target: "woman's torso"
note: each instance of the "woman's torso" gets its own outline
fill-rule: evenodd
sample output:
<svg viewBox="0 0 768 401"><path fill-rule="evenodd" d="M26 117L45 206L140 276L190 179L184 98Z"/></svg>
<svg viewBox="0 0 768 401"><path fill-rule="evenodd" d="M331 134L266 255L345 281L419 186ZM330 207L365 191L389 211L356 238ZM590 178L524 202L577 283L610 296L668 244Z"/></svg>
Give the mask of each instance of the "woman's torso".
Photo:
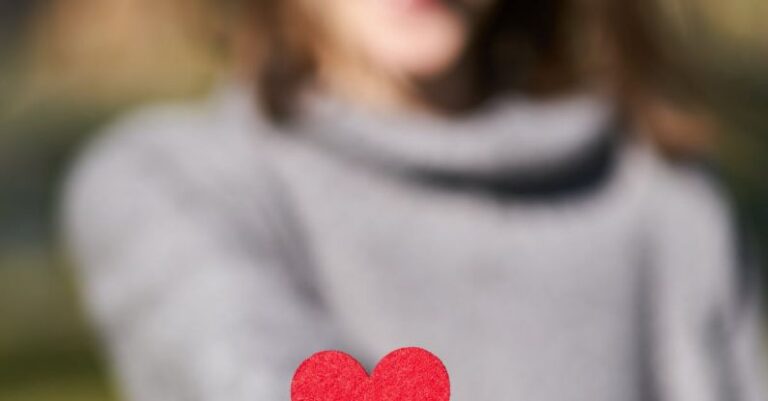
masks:
<svg viewBox="0 0 768 401"><path fill-rule="evenodd" d="M255 117L248 96L237 90L224 90L202 106L157 108L135 119L128 135L107 139L109 148L134 148L158 161L157 174L170 177L168 185L184 186L184 197L206 207L205 218L224 227L232 236L217 241L236 240L255 250L274 254L293 286L285 291L298 290L335 329L339 345L370 364L393 349L406 346L423 346L441 357L449 369L455 400L517 399L606 401L640 399L648 385L650 330L647 249L650 207L660 192L662 164L644 144L615 129L610 112L588 100L547 104L514 103L470 123L431 126L432 122L387 121L335 105L297 125L276 128ZM272 341L281 342L313 337L314 333L274 333ZM271 306L278 314L283 306L276 299ZM270 245L255 242L266 234Z"/></svg>

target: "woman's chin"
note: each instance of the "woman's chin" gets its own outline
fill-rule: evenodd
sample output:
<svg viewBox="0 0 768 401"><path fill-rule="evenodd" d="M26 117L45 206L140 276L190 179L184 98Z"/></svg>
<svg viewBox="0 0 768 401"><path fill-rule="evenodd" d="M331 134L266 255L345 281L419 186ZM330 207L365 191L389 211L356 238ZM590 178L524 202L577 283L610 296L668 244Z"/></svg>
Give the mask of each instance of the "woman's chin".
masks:
<svg viewBox="0 0 768 401"><path fill-rule="evenodd" d="M422 78L426 79L441 75L452 67L461 54L461 49L457 47L458 48L444 49L427 48L420 52L415 54L403 55L396 61L398 69L401 75L408 76L415 78Z"/></svg>
<svg viewBox="0 0 768 401"><path fill-rule="evenodd" d="M458 24L447 29L439 29L429 30L421 29L411 35L405 35L382 44L374 57L379 64L386 66L398 74L420 78L427 78L441 74L453 66L461 56L467 44L467 38L466 29Z"/></svg>

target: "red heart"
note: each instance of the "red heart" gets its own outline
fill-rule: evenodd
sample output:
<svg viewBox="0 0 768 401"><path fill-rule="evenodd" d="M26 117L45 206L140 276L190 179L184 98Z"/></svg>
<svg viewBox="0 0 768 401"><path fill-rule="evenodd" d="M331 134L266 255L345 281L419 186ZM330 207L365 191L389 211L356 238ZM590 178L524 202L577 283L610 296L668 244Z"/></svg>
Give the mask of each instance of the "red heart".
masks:
<svg viewBox="0 0 768 401"><path fill-rule="evenodd" d="M428 351L418 348L403 348L392 352L385 356L374 369L373 374L369 377L362 365L346 353L335 351L326 351L315 354L301 364L294 375L291 387L291 401L448 401L450 397L450 385L447 370L440 360Z"/></svg>

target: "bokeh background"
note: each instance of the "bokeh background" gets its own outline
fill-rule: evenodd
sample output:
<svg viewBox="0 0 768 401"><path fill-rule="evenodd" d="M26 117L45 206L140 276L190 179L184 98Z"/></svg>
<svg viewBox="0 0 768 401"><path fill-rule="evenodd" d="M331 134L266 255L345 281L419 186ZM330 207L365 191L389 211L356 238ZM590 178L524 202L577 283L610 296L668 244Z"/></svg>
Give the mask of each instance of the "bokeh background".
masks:
<svg viewBox="0 0 768 401"><path fill-rule="evenodd" d="M237 23L223 5L229 1L203 0L0 0L0 401L105 401L117 399L96 340L88 327L57 231L56 210L60 183L81 144L118 113L137 104L156 99L181 98L202 95L222 74L232 49L227 47L231 26ZM676 46L675 56L694 69L694 97L711 107L712 118L720 122L717 152L723 168L723 175L735 198L741 222L754 234L750 240L754 248L768 257L768 22L768 0L658 0L665 16L657 26ZM669 93L681 90L671 81Z"/></svg>

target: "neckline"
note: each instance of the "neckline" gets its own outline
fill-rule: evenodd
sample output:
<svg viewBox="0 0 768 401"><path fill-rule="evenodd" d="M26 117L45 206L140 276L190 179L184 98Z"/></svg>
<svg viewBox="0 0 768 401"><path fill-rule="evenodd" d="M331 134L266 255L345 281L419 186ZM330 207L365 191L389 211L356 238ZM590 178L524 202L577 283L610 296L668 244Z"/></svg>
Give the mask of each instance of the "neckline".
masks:
<svg viewBox="0 0 768 401"><path fill-rule="evenodd" d="M414 113L382 113L336 98L314 93L302 99L299 116L286 126L273 126L258 110L252 91L246 85L230 84L219 86L215 98L231 120L242 121L246 132L269 130L277 135L289 135L322 147L326 150L372 167L411 175L463 181L475 179L488 182L514 180L532 183L564 176L594 162L595 158L611 150L619 136L616 131L622 128L620 116L609 99L586 91L548 99L535 99L519 95L495 100L477 111L453 119Z"/></svg>
<svg viewBox="0 0 768 401"><path fill-rule="evenodd" d="M414 113L384 114L333 98L314 94L305 99L296 129L304 133L308 139L333 151L338 152L363 162L408 173L487 178L518 176L545 176L561 174L579 164L598 148L603 148L608 136L612 136L618 119L615 110L607 100L596 95L587 93L576 93L555 99L534 99L518 96L499 99L479 110L458 118L446 118Z"/></svg>

